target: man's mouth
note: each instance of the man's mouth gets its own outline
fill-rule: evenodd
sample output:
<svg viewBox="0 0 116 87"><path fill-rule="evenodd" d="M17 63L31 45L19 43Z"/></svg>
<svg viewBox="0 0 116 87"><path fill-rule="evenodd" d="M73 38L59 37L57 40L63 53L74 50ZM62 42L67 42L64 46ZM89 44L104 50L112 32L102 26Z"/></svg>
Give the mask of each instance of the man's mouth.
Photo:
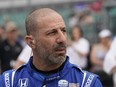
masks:
<svg viewBox="0 0 116 87"><path fill-rule="evenodd" d="M58 53L62 54L66 53L66 48L65 47L61 47L55 50L57 54Z"/></svg>

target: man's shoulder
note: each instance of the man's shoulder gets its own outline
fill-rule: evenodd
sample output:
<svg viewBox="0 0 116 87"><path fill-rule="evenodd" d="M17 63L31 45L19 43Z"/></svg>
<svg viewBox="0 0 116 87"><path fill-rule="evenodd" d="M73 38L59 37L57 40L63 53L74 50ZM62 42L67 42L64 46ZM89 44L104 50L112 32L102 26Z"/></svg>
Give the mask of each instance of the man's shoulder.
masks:
<svg viewBox="0 0 116 87"><path fill-rule="evenodd" d="M0 75L0 78L13 72L15 70L8 70L4 72Z"/></svg>
<svg viewBox="0 0 116 87"><path fill-rule="evenodd" d="M26 65L24 65L20 66L18 69L14 69L8 70L2 73L2 75L0 75L1 76L10 75L16 72L22 72L20 71L25 70Z"/></svg>
<svg viewBox="0 0 116 87"><path fill-rule="evenodd" d="M74 65L73 67L75 71L75 74L78 76L82 77L82 84L83 86L81 87L93 87L93 85L96 87L97 87L96 84L96 83L101 85L101 84L99 77L99 76L93 73L83 70L79 67ZM101 87L103 86L99 86Z"/></svg>
<svg viewBox="0 0 116 87"><path fill-rule="evenodd" d="M15 77L13 76L17 73L18 74L24 71L25 71L25 65L22 66L15 70L10 70L3 72L0 76L0 83L4 81L10 81Z"/></svg>
<svg viewBox="0 0 116 87"><path fill-rule="evenodd" d="M4 72L0 75L0 79L1 77L10 76L17 71L21 71L19 70L23 69L23 66L19 67L18 69L14 70L15 69L9 70L8 70Z"/></svg>
<svg viewBox="0 0 116 87"><path fill-rule="evenodd" d="M4 40L3 40L1 44L4 46L5 45L9 45L7 39L6 39Z"/></svg>
<svg viewBox="0 0 116 87"><path fill-rule="evenodd" d="M1 76L0 74L0 84L1 82L0 87L12 87L14 80L15 75L18 70L10 70L3 72ZM18 76L18 75L17 74L17 76Z"/></svg>
<svg viewBox="0 0 116 87"><path fill-rule="evenodd" d="M83 84L82 82L83 86L84 87L102 87L102 85L100 81L99 76L90 72L86 71L84 71Z"/></svg>
<svg viewBox="0 0 116 87"><path fill-rule="evenodd" d="M0 84L1 82L0 87L5 87L6 84L6 87L9 87L11 84L10 80L11 81L13 77L13 72L14 74L15 70L10 70L3 72L1 76L0 74Z"/></svg>
<svg viewBox="0 0 116 87"><path fill-rule="evenodd" d="M75 72L79 72L84 75L85 73L88 77L90 75L95 77L99 77L99 76L91 72L84 70L78 66L73 64L72 63L73 67L71 67L77 71Z"/></svg>

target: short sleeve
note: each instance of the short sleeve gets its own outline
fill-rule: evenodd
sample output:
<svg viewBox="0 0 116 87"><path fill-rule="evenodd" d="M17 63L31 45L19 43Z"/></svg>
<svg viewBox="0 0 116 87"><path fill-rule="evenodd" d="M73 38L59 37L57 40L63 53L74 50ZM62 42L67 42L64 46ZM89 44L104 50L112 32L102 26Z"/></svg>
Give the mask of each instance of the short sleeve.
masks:
<svg viewBox="0 0 116 87"><path fill-rule="evenodd" d="M106 56L104 62L103 66L104 70L106 73L110 73L113 67L116 66L116 38L115 38L112 43L111 46L111 47Z"/></svg>
<svg viewBox="0 0 116 87"><path fill-rule="evenodd" d="M74 45L75 50L78 50L76 51L83 53L87 53L85 54L89 53L89 50L90 46L88 40L84 39L86 38L81 38L78 42L78 43Z"/></svg>

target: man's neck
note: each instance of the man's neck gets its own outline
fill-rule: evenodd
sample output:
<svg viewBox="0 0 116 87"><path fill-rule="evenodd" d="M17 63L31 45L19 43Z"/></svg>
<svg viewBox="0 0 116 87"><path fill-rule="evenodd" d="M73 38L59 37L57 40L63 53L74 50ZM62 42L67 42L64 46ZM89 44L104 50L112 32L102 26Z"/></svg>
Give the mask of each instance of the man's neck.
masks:
<svg viewBox="0 0 116 87"><path fill-rule="evenodd" d="M65 62L59 67L55 69L48 71L44 71L36 68L34 64L31 62L31 66L34 70L43 74L47 76L53 74L54 74L61 71L62 70L63 70Z"/></svg>
<svg viewBox="0 0 116 87"><path fill-rule="evenodd" d="M59 64L55 64L49 63L46 62L41 60L42 59L37 58L33 58L33 64L38 70L45 71L51 71L56 69L60 67L63 63Z"/></svg>

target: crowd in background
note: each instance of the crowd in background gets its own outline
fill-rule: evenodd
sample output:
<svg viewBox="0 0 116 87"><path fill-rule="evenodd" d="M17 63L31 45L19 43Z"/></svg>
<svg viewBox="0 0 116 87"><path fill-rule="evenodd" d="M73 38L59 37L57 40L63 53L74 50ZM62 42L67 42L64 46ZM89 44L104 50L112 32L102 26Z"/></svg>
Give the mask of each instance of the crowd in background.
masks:
<svg viewBox="0 0 116 87"><path fill-rule="evenodd" d="M116 84L116 77L111 74L106 73L107 70L104 71L104 61L107 54L111 46L112 41L114 37L113 35L113 31L112 33L110 28L109 30L108 23L108 15L107 15L105 10L102 7L103 2L93 2L93 4L89 6L85 9L82 11L81 9L79 13L79 6L76 7L77 11L72 15L71 16L69 23L71 28L70 32L71 38L69 42L70 43L68 48L67 51L67 55L71 56L70 61L71 62L78 65L79 66L84 69L86 69L90 71L99 75L101 79L102 83L104 87L116 87L116 85L112 85L115 84ZM114 62L115 63L113 67L116 67L116 59L114 59L114 61L111 60L111 62ZM87 33L90 29L92 29L90 30L95 32L91 32ZM113 53L116 55L116 51ZM97 26L95 27L93 29L93 26ZM114 56L114 58L116 58L116 56ZM116 69L114 72L116 73ZM108 69L108 64L107 67ZM92 34L92 38L91 36ZM113 56L112 57L109 58L112 58ZM108 60L110 61L110 59ZM80 26L77 26L78 25ZM82 32L83 31L85 32Z"/></svg>
<svg viewBox="0 0 116 87"><path fill-rule="evenodd" d="M81 8L82 4L79 5L74 7L74 12L70 15L69 22L69 34L67 51L67 55L70 56L70 62L74 64L75 64L83 69L90 71L99 75L103 85L103 87L116 87L115 83L116 85L116 76L112 75L116 72L116 69L113 68L115 71L111 72L110 73L111 67L109 71L106 70L106 66L109 67L107 64L111 63L113 62L109 59L106 64L106 62L104 62L105 58L109 57L110 56L106 56L112 46L113 39L115 35L112 34L115 33L111 31L108 26L108 15L107 15L105 10L102 8L103 2L99 1L100 2L94 2L90 5L83 6L83 8ZM0 26L0 71L1 73L7 70L12 69L16 69L23 64L27 63L29 58L33 55L30 47L25 44L24 39L21 38L18 27L17 26L12 20L8 20L10 21L6 21L3 25ZM113 64L115 68L116 66L116 51L113 51L115 56L114 57ZM111 54L110 57L111 58L112 58ZM115 47L113 48L116 48L116 44ZM92 27L95 26L97 27Z"/></svg>
<svg viewBox="0 0 116 87"><path fill-rule="evenodd" d="M18 30L18 29L15 23L11 21L6 22L3 26L1 26L0 32L1 30L1 35L0 40L1 38L0 42L1 40L0 47L0 54L1 68L2 72L6 71L7 70L12 69L15 64L15 62L18 56L22 50L24 45L23 43L23 39L22 41L19 35Z"/></svg>

